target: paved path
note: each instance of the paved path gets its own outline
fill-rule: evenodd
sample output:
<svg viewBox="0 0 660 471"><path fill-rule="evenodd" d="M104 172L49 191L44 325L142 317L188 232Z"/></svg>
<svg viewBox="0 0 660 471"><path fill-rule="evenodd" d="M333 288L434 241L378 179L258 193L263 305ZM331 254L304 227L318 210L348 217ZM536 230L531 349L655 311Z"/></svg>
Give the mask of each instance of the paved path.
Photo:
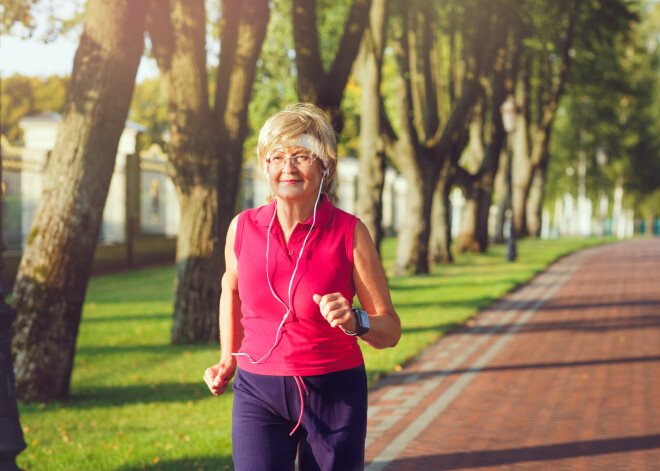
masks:
<svg viewBox="0 0 660 471"><path fill-rule="evenodd" d="M367 440L367 470L491 470L554 470L643 471L660 470L660 238L622 242L583 251L564 258L530 282L476 317L475 323L443 338L401 371L386 379L370 395L369 426Z"/></svg>

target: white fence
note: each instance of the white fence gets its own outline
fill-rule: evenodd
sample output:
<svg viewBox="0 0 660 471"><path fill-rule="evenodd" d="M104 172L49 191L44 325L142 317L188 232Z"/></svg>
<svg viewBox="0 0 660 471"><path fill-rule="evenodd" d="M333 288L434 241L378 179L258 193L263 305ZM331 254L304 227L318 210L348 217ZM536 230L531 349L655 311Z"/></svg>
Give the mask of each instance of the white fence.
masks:
<svg viewBox="0 0 660 471"><path fill-rule="evenodd" d="M136 154L137 134L145 129L129 121L121 137L114 171L104 211L100 239L104 243L123 243L126 239L127 215L132 203L136 208L140 234L176 237L180 222L179 206L174 186L166 172L167 156L157 145ZM33 218L42 192L44 170L55 141L60 117L52 112L22 120L20 125L24 128L25 147L13 147L2 136L2 151L3 231L5 245L12 249L22 249L25 245ZM615 194L612 220L594 219L591 201L585 198L579 201L567 194L555 203L553 224L548 210L544 211L542 221L542 237L600 235L611 232L620 237L631 237L633 230L633 212L622 210ZM386 234L394 235L405 222L407 182L393 169L387 168L383 195L383 227ZM338 167L338 207L352 213L356 211L359 168L357 160L350 157L341 158ZM262 174L256 167L256 160L243 169L241 201L243 209L265 205L269 191ZM456 189L451 193L452 237L458 236L465 201L460 190ZM126 165L129 160L139 158L139 175L127 179L127 172L137 171L137 166ZM491 236L494 230L493 222L497 214L497 209L494 205L491 209ZM128 181L139 182L139 191L134 191L126 185ZM601 201L599 211L603 215L603 204L608 202Z"/></svg>

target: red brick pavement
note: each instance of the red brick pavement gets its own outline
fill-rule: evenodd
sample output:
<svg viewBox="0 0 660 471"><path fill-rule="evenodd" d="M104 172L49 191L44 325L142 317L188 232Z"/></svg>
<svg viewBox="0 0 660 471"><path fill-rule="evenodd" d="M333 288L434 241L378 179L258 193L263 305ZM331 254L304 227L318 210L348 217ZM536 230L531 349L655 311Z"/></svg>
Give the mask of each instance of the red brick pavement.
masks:
<svg viewBox="0 0 660 471"><path fill-rule="evenodd" d="M367 470L465 470L469 469L504 470L660 470L660 238L622 242L587 250L565 257L527 284L477 316L475 323L446 337L419 356L410 366L390 377L371 393L367 442Z"/></svg>

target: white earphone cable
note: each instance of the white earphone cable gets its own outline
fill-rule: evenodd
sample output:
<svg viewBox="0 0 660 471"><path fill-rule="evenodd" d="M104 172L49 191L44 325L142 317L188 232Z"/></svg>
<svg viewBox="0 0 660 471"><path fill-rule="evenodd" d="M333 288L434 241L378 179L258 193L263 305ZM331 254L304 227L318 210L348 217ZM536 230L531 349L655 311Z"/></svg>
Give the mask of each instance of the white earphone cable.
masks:
<svg viewBox="0 0 660 471"><path fill-rule="evenodd" d="M317 207L320 197L322 191L324 178L326 171L324 171L322 175L314 207L312 224L304 240L297 259L295 267L288 286L288 293L289 305L286 304L275 292L269 277L269 257L270 235L271 229L277 213L277 201L275 201L275 206L271 220L268 227L267 234L266 261L266 275L269 288L273 296L285 307L286 311L280 323L275 336L275 340L273 345L267 353L260 359L256 360L250 355L246 353L232 353L233 356L245 356L249 359L251 363L256 364L260 363L269 357L277 346L281 337L280 333L285 322L292 310L292 288L294 279L306 244L315 224Z"/></svg>

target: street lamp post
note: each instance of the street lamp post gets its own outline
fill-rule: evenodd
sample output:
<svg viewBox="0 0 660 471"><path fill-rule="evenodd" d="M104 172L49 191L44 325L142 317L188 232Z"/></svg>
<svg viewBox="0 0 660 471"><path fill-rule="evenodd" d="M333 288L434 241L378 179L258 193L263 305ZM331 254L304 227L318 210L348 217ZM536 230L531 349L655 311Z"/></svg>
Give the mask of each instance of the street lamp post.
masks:
<svg viewBox="0 0 660 471"><path fill-rule="evenodd" d="M515 237L512 197L513 196L512 187L513 144L512 142L513 134L516 130L518 109L513 95L509 94L503 103L500 108L504 130L507 134L507 162L508 208L510 212L509 225L509 234L507 252L507 260L510 262L516 261L517 256Z"/></svg>
<svg viewBox="0 0 660 471"><path fill-rule="evenodd" d="M3 226L2 221L2 196L0 196L0 471L20 471L16 464L15 459L18 454L26 448L20 423L16 398L14 377L10 345L10 328L16 316L16 311L4 301L6 294L4 280L2 273L4 266L2 255L5 249L2 233ZM0 181L2 173L0 168Z"/></svg>

